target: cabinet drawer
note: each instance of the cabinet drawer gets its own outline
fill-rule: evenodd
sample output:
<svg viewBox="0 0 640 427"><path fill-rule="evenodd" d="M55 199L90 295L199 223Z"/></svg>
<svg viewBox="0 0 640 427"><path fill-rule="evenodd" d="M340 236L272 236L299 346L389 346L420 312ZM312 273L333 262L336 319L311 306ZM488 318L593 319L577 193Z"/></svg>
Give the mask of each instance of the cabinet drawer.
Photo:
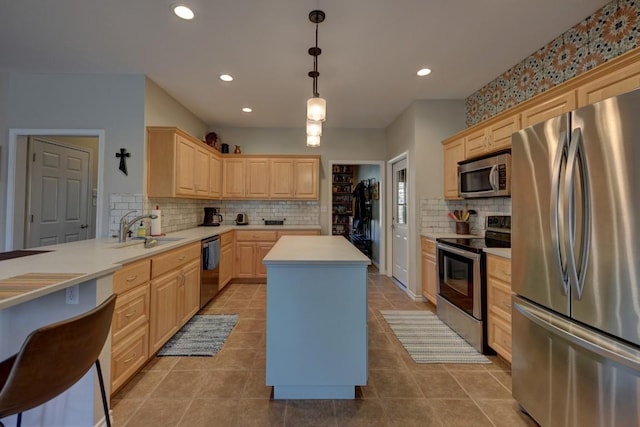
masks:
<svg viewBox="0 0 640 427"><path fill-rule="evenodd" d="M155 256L152 259L151 270L153 278L157 277L182 265L192 260L200 257L201 248L200 243L194 243L171 251L166 253Z"/></svg>
<svg viewBox="0 0 640 427"><path fill-rule="evenodd" d="M235 234L236 241L264 241L275 242L277 239L277 232L275 231L246 230L236 231L236 236Z"/></svg>
<svg viewBox="0 0 640 427"><path fill-rule="evenodd" d="M506 321L511 322L511 294L510 289L507 288L499 282L494 282L489 279L488 290L488 302L490 313L501 316Z"/></svg>
<svg viewBox="0 0 640 427"><path fill-rule="evenodd" d="M112 394L119 388L141 367L145 364L148 359L148 332L146 327L140 327L118 345L112 348L111 371L111 376L112 380L111 389Z"/></svg>
<svg viewBox="0 0 640 427"><path fill-rule="evenodd" d="M494 277L505 282L510 285L511 281L511 261L505 258L489 255L487 259L487 269L489 277Z"/></svg>
<svg viewBox="0 0 640 427"><path fill-rule="evenodd" d="M233 232L228 232L221 235L220 236L220 245L223 246L233 243Z"/></svg>
<svg viewBox="0 0 640 427"><path fill-rule="evenodd" d="M424 251L431 254L435 254L436 248L436 242L432 240L422 237L421 240L422 251Z"/></svg>
<svg viewBox="0 0 640 427"><path fill-rule="evenodd" d="M143 260L124 265L123 268L117 271L113 275L113 288L115 293L119 295L137 286L150 280L150 270L151 260L148 259Z"/></svg>
<svg viewBox="0 0 640 427"><path fill-rule="evenodd" d="M146 325L149 317L149 306L150 298L149 285L148 283L118 296L113 316L112 327L112 344L114 345L131 333L134 330L140 326Z"/></svg>
<svg viewBox="0 0 640 427"><path fill-rule="evenodd" d="M512 344L511 325L497 318L498 319L490 319L488 323L489 345L511 364Z"/></svg>

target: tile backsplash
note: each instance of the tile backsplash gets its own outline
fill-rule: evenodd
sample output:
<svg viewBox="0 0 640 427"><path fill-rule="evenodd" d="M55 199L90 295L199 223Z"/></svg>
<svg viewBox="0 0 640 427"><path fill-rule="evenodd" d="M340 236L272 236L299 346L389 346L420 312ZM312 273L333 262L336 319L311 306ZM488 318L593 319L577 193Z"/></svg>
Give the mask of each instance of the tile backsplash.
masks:
<svg viewBox="0 0 640 427"><path fill-rule="evenodd" d="M455 222L451 220L447 217L447 213L451 211L464 209L467 204L469 210L474 210L478 213L470 216L470 233L480 235L484 235L485 227L485 218L489 215L511 215L511 198L495 198L464 200L424 199L420 200L421 226L421 234L438 233L455 233Z"/></svg>
<svg viewBox="0 0 640 427"><path fill-rule="evenodd" d="M466 125L470 126L485 120L557 85L573 78L628 51L637 47L640 39L640 3L636 0L613 0L503 73L471 95L466 100Z"/></svg>
<svg viewBox="0 0 640 427"><path fill-rule="evenodd" d="M203 222L204 214L203 207L219 207L224 220L223 224L233 225L237 214L242 212L247 214L251 224L263 224L262 219L281 219L286 218L285 225L320 225L320 207L318 201L269 201L261 200L239 201L202 200L163 198L148 198L143 194L111 194L109 201L109 236L118 235L119 221L123 214L131 210L137 210L137 215L148 212L158 206L162 212L162 233L174 232L194 227ZM132 228L134 234L137 227ZM133 218L133 214L129 217Z"/></svg>

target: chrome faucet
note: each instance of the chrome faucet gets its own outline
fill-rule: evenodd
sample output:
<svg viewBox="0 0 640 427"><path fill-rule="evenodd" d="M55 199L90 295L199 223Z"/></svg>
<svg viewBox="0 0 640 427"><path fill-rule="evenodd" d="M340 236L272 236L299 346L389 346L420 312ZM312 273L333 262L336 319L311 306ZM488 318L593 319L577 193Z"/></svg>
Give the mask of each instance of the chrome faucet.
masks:
<svg viewBox="0 0 640 427"><path fill-rule="evenodd" d="M119 236L119 242L125 242L127 238L127 234L129 233L130 227L139 221L146 218L155 219L157 218L157 215L153 214L140 215L131 220L132 221L127 222L127 216L132 213L136 213L136 209L128 212L123 215L120 221Z"/></svg>

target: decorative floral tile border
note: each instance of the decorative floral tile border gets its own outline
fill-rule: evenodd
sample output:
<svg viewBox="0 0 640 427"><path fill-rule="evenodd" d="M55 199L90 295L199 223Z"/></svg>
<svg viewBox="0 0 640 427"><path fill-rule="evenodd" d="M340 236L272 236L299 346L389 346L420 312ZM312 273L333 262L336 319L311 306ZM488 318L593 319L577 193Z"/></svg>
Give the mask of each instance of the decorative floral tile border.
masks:
<svg viewBox="0 0 640 427"><path fill-rule="evenodd" d="M638 46L640 39L640 0L613 0L594 13L523 60L471 95L466 100L466 124L470 126L485 120L559 84L581 74Z"/></svg>

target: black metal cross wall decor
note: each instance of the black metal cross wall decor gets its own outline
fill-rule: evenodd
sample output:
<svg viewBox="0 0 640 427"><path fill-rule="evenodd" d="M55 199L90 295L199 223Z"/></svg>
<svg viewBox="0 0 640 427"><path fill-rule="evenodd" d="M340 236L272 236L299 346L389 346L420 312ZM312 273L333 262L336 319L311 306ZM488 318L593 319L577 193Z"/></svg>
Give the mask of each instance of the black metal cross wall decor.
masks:
<svg viewBox="0 0 640 427"><path fill-rule="evenodd" d="M126 175L128 175L126 163L126 158L130 157L132 155L129 153L127 153L125 148L121 148L119 153L115 154L116 158L120 158L119 169L120 170Z"/></svg>

